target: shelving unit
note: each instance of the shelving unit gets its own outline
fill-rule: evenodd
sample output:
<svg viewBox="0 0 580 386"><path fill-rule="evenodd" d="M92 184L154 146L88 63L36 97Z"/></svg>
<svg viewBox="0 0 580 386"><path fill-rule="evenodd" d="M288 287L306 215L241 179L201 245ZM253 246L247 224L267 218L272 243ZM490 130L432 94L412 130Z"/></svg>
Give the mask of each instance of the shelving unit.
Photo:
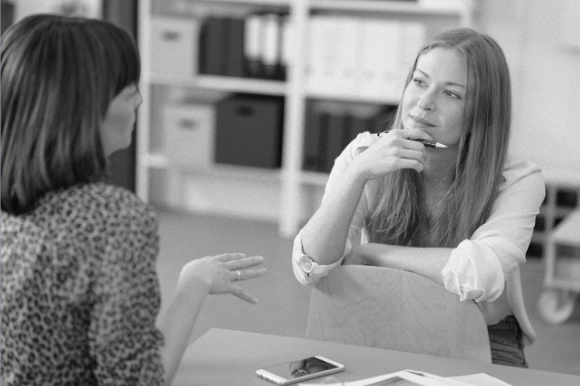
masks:
<svg viewBox="0 0 580 386"><path fill-rule="evenodd" d="M382 18L420 22L426 24L429 36L445 29L460 26L473 26L476 1L470 0L456 3L459 7L433 8L423 5L429 1L317 0L142 0L139 11L139 42L142 59L142 71L141 90L144 102L139 112L137 160L137 194L147 201L155 201L157 195L169 197L168 205L179 205L179 200L189 192L180 185L189 176L196 176L202 184L214 184L224 189L229 185L232 190L239 189L239 194L257 197L254 201L247 197L242 198L237 213L217 210L221 213L277 221L281 237L293 237L318 204L322 190L328 178L327 174L302 170L304 131L304 122L307 100L311 98L341 101L355 101L378 104L397 104L398 100L392 97L376 98L357 95L339 95L306 92L306 79L308 27L313 14L328 14L372 18ZM204 75L180 76L165 74L151 74L151 31L152 19L155 15L184 18L199 18L213 11L221 13L237 13L248 10L271 10L287 12L293 26L292 49L292 61L287 71L286 82ZM167 156L169 150L160 145L161 131L159 102L173 93L186 93L193 90L213 94L246 93L284 97L284 128L281 170L213 165L206 168L175 166ZM165 189L168 193L159 192Z"/></svg>
<svg viewBox="0 0 580 386"><path fill-rule="evenodd" d="M536 221L537 226L532 237L532 248L536 251L535 254L547 259L547 252L549 248L549 236L553 229L574 210L580 207L580 178L578 173L565 171L556 168L544 167L543 174L546 185L546 197ZM564 195L567 199L559 201L558 197Z"/></svg>
<svg viewBox="0 0 580 386"><path fill-rule="evenodd" d="M572 314L580 289L580 177L577 172L567 171L557 168L545 166L543 170L543 174L546 185L546 197L536 221L537 226L534 232L531 245L528 251L531 256L539 255L543 258L545 265L544 288L537 301L537 312L544 321L553 324L560 324L566 321Z"/></svg>
<svg viewBox="0 0 580 386"><path fill-rule="evenodd" d="M562 222L557 225L547 234L545 255L546 271L544 281L544 289L538 300L538 313L547 323L558 324L563 323L572 315L577 296L580 292L580 208L568 213Z"/></svg>

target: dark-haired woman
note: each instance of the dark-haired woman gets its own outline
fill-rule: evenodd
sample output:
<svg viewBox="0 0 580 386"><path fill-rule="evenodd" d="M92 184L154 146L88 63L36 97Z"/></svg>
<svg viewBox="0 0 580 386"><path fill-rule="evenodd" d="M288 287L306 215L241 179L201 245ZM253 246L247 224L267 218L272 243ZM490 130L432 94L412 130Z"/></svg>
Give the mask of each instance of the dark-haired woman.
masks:
<svg viewBox="0 0 580 386"><path fill-rule="evenodd" d="M156 219L150 207L127 190L102 183L108 155L129 145L137 108L143 102L139 93L140 59L134 42L126 31L106 21L48 15L33 15L7 29L2 37L1 80L2 84L1 257L1 367L2 385L158 385L171 383L203 302L208 294L230 293L254 304L257 300L233 282L262 276L266 269L254 267L262 263L263 257L233 253L194 259L183 267L167 312L159 317L160 291L155 266L159 245Z"/></svg>

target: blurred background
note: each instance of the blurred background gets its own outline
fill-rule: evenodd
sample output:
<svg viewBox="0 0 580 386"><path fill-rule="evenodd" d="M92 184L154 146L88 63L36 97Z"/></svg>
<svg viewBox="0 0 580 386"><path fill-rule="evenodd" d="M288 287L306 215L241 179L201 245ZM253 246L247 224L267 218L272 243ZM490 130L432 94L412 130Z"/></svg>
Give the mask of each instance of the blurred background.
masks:
<svg viewBox="0 0 580 386"><path fill-rule="evenodd" d="M296 283L290 268L291 239L318 207L333 160L358 132L384 129L398 103L406 71L421 43L443 30L466 25L492 35L504 49L511 71L513 91L513 133L509 145L512 156L531 160L542 168L547 185L547 197L542 207L522 275L527 307L539 336L537 342L526 351L531 368L580 374L580 316L576 294L580 291L580 216L578 207L580 187L580 140L577 136L580 120L580 1L570 0L515 0L510 2L457 0L203 0L2 0L2 29L32 13L47 12L103 18L124 26L137 40L142 58L141 92L144 98L131 147L112 155L108 181L131 190L156 207L160 218L162 243L158 266L164 299L170 294L182 264L191 258L233 250L266 256L269 276L247 286L262 300L254 309L230 298L209 299L192 337L193 341L211 327L218 327L304 337L310 290Z"/></svg>

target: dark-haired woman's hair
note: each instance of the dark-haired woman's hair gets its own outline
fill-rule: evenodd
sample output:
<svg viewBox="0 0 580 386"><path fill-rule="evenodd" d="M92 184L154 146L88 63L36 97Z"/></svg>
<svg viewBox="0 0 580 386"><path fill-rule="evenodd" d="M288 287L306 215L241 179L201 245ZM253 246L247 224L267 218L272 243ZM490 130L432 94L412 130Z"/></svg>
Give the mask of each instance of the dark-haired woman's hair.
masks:
<svg viewBox="0 0 580 386"><path fill-rule="evenodd" d="M439 204L435 213L429 216L424 201L421 175L413 170L405 169L387 175L380 180L374 208L367 220L370 241L389 244L455 248L462 240L469 239L477 228L487 220L500 184L503 180L502 174L507 155L511 121L511 91L509 71L505 57L499 45L489 36L467 28L460 28L443 33L421 49L409 74L405 85L409 84L420 56L437 47L457 50L465 60L468 80L467 100L464 116L465 127L460 138L459 151L451 187ZM400 107L392 128L402 128Z"/></svg>
<svg viewBox="0 0 580 386"><path fill-rule="evenodd" d="M42 14L27 17L9 28L2 36L1 61L1 106L2 112L1 135L1 210L15 215L29 212L41 197L49 191L66 188L76 184L97 181L103 177L106 167L106 158L101 141L100 126L112 99L124 88L140 80L140 60L135 42L128 32L112 23L101 20Z"/></svg>

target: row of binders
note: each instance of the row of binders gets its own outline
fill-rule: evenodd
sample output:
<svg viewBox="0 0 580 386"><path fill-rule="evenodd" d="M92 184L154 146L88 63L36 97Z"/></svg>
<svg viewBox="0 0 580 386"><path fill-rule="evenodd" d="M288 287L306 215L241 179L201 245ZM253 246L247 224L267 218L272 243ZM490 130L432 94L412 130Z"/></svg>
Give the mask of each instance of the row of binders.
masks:
<svg viewBox="0 0 580 386"><path fill-rule="evenodd" d="M309 35L307 74L307 92L314 97L340 96L348 98L361 98L380 101L396 101L401 95L407 73L412 65L418 51L425 40L425 26L418 22L405 22L387 19L366 18L324 15L311 17Z"/></svg>
<svg viewBox="0 0 580 386"><path fill-rule="evenodd" d="M289 20L287 15L271 13L264 14L251 14L244 17L226 16L208 16L203 20L200 31L199 44L199 73L204 74L227 76L258 78L276 80L285 80L290 48Z"/></svg>
<svg viewBox="0 0 580 386"><path fill-rule="evenodd" d="M313 15L308 23L307 44L305 57L307 88L309 95L320 97L336 96L350 98L360 97L373 100L395 100L400 96L406 75L425 39L425 25L417 22L402 22L393 20L325 15ZM199 46L199 73L206 74L283 80L292 58L293 31L287 15L267 13L248 15L244 17L209 16L202 23Z"/></svg>
<svg viewBox="0 0 580 386"><path fill-rule="evenodd" d="M335 160L349 143L360 133L367 131L374 133L386 130L394 117L396 107L391 105L382 106L376 105L369 105L341 104L330 102L314 102L309 105L306 116L305 127L303 165L304 170L330 173Z"/></svg>

